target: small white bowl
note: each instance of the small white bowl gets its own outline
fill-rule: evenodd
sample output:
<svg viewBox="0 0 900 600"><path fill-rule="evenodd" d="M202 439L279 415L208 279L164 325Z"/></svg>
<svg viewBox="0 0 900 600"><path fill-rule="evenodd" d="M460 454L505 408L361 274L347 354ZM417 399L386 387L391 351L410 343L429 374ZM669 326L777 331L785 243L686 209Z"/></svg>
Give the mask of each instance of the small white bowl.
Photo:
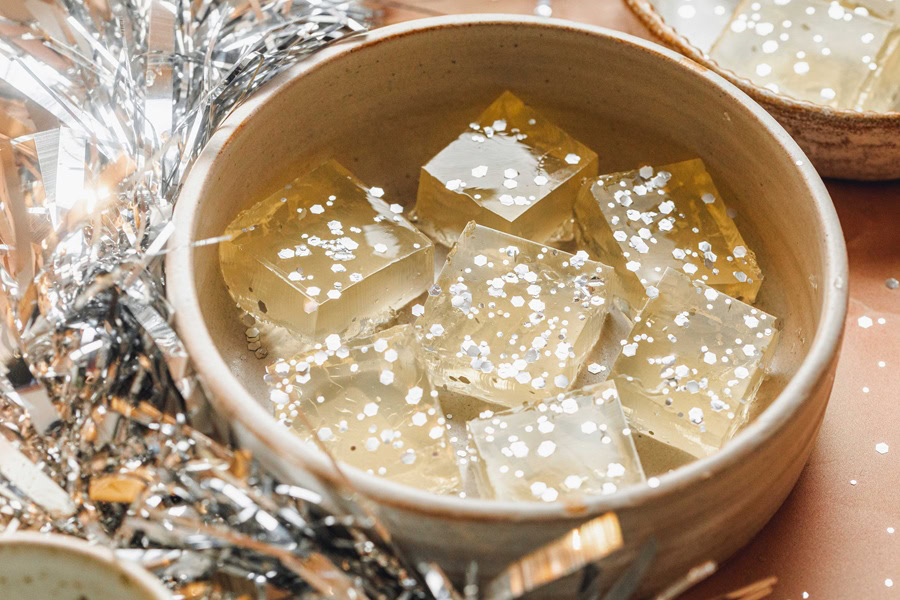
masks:
<svg viewBox="0 0 900 600"><path fill-rule="evenodd" d="M171 595L159 580L137 564L117 558L109 548L93 545L78 539L61 535L22 532L0 535L0 598L12 600L171 600Z"/></svg>
<svg viewBox="0 0 900 600"><path fill-rule="evenodd" d="M525 553L558 537L586 518L612 510L620 516L626 548L614 561L626 562L649 535L658 539L660 551L643 590L656 589L706 559L722 560L747 542L768 520L791 490L812 448L830 393L847 304L847 258L839 222L823 182L795 142L767 112L720 76L661 46L606 29L562 21L513 16L447 16L390 26L331 47L288 72L233 113L196 162L176 206L175 231L167 261L168 290L180 332L221 413L230 420L244 444L288 481L308 482L310 470L326 478L336 477L331 463L275 420L268 407L262 376L265 364L250 354L234 303L223 285L216 246L191 247L193 242L219 236L236 213L328 158L336 158L368 184L384 188L389 201L410 204L415 200L419 168L502 91L508 88L599 153L602 172L624 171L646 163L664 164L697 156L703 158L738 217L739 226L767 276L759 298L761 308L779 317L784 326L770 379L765 384L756 418L719 453L660 476L656 487L641 485L578 503L519 503L437 496L347 468L352 484L372 498L395 539L417 559L434 560L458 578L473 559L486 579ZM610 562L604 572L613 576L620 567Z"/></svg>

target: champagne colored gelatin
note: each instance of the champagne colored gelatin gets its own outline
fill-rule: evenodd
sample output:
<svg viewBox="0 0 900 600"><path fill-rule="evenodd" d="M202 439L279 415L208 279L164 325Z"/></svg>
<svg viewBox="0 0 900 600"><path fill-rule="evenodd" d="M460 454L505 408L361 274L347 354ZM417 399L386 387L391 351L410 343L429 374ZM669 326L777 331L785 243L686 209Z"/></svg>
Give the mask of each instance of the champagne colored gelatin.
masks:
<svg viewBox="0 0 900 600"><path fill-rule="evenodd" d="M380 191L368 189L348 171L335 161L329 161L250 208L239 213L224 232L230 239L219 244L220 267L229 291L241 309L264 321L275 324L312 339L320 339L331 333L348 337L366 332L368 326L389 319L392 310L398 309L427 289L433 278L433 243L402 217L399 205L390 205L379 197Z"/></svg>
<svg viewBox="0 0 900 600"><path fill-rule="evenodd" d="M646 302L609 376L616 383L628 421L636 430L699 458L716 453L747 420L749 410L774 352L778 335L775 317L706 286L669 267L658 285L659 294Z"/></svg>
<svg viewBox="0 0 900 600"><path fill-rule="evenodd" d="M740 3L740 0L650 0L651 4L659 15L682 36L683 36L694 46L705 53L709 52L713 44L730 21L732 16Z"/></svg>
<svg viewBox="0 0 900 600"><path fill-rule="evenodd" d="M473 220L487 227L538 242L545 242L565 226L571 215L571 208L582 180L597 174L597 155L509 92L505 92L465 131L429 161L421 170L416 209L421 229L445 246L452 245L468 222Z"/></svg>
<svg viewBox="0 0 900 600"><path fill-rule="evenodd" d="M572 496L611 494L622 487L644 481L644 473L625 419L614 382L608 381L469 422L468 427L477 449L480 460L478 486L483 496L509 500L542 501L550 502Z"/></svg>
<svg viewBox="0 0 900 600"><path fill-rule="evenodd" d="M499 405L511 407L567 390L573 382L584 358L597 341L608 309L617 294L615 275L610 267L587 259L585 252L574 255L472 223L464 229L429 295L422 315L417 322L434 378L451 389Z"/></svg>
<svg viewBox="0 0 900 600"><path fill-rule="evenodd" d="M900 26L900 3L896 0L843 0L841 3L857 11L864 10L870 15L876 17L891 21Z"/></svg>
<svg viewBox="0 0 900 600"><path fill-rule="evenodd" d="M458 490L460 478L453 451L445 437L445 423L436 391L430 383L414 329L411 325L400 325L367 338L357 338L344 344L337 335L328 336L323 347L287 360L281 360L267 368L270 396L276 417L306 440L316 435L338 460L391 480L437 493L451 493Z"/></svg>
<svg viewBox="0 0 900 600"><path fill-rule="evenodd" d="M820 2L816 0L744 0L710 52L710 57L723 67L777 93L786 94L794 98L828 106L848 108L856 107L861 93L870 77L877 72L878 64L890 50L894 24L886 20L862 14L837 2Z"/></svg>
<svg viewBox="0 0 900 600"><path fill-rule="evenodd" d="M603 175L582 188L575 206L578 241L597 259L614 267L633 305L640 308L646 298L655 296L659 283L667 267L676 268L718 290L752 303L755 299L763 278L754 255L742 238L702 160L694 159L655 168L648 165L632 171Z"/></svg>
<svg viewBox="0 0 900 600"><path fill-rule="evenodd" d="M871 73L857 104L858 109L881 112L900 112L900 24L899 22L892 35L888 50L882 58L878 61L876 70ZM900 0L898 0L895 18L900 22Z"/></svg>

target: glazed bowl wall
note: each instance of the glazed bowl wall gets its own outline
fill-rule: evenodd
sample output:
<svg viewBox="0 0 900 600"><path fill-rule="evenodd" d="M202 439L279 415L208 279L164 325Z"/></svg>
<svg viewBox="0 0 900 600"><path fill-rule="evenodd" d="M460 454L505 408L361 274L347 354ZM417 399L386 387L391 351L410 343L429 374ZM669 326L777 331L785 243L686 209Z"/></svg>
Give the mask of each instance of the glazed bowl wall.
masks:
<svg viewBox="0 0 900 600"><path fill-rule="evenodd" d="M221 412L234 424L243 442L286 478L308 483L310 470L326 478L335 476L327 461L278 424L265 408L264 363L249 353L239 315L221 280L215 246L191 247L192 242L219 236L236 213L328 158L336 158L369 185L384 187L386 200L411 206L415 199L419 168L503 90L513 91L599 154L601 173L701 156L718 183L766 276L758 305L782 319L782 339L752 423L717 455L660 477L658 487L640 486L581 504L520 504L433 496L348 469L352 483L372 498L399 543L418 558L436 560L457 577L473 558L486 578L517 557L558 536L588 516L616 509L622 522L627 549L615 560L622 564L648 535L656 536L661 550L645 588L654 588L705 559L723 559L746 542L768 520L792 488L811 450L830 392L846 306L846 255L835 211L818 175L786 132L753 101L718 76L657 45L595 27L523 17L461 16L425 20L384 28L330 48L281 77L230 116L194 166L177 206L175 232L167 264L169 295L176 309L177 325Z"/></svg>

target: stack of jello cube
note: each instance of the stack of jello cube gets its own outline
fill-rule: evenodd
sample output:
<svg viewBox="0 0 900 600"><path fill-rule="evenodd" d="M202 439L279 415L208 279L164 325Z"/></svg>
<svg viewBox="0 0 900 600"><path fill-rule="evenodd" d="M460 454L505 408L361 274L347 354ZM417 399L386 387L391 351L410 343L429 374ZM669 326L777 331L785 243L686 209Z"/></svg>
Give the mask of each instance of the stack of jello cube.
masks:
<svg viewBox="0 0 900 600"><path fill-rule="evenodd" d="M276 359L267 369L271 406L279 420L312 443L322 444L347 466L430 491L511 500L554 502L571 496L609 494L630 485L645 485L645 473L632 431L653 438L676 453L701 458L715 453L744 425L775 349L776 318L753 306L764 277L701 158L665 165L635 165L631 171L599 174L597 154L507 91L422 167L414 212L412 198L386 198L381 188L368 187L336 161L328 161L235 217L220 248L221 273L239 308L263 326L291 334L302 352L279 356L278 348L268 349ZM444 414L450 401L476 407L469 418Z"/></svg>

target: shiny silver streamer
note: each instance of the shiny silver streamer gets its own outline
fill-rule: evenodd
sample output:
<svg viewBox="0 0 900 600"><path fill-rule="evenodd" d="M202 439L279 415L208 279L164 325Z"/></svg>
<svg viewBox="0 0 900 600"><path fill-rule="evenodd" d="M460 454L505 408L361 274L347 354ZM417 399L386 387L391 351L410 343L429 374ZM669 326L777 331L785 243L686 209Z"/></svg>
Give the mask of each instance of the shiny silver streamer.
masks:
<svg viewBox="0 0 900 600"><path fill-rule="evenodd" d="M348 491L334 489L334 498L323 499L310 490L281 484L239 451L229 450L229 429L216 419L191 368L185 348L170 325L159 256L171 231L172 208L184 173L216 127L237 104L272 77L329 42L365 28L371 15L354 3L305 0L263 2L128 0L86 3L70 0L47 4L28 0L13 8L3 6L0 24L0 176L2 200L0 276L4 314L0 418L0 521L5 527L60 531L116 545L157 572L180 597L431 598L424 574L408 567ZM325 505L345 509L334 514Z"/></svg>
<svg viewBox="0 0 900 600"><path fill-rule="evenodd" d="M0 316L0 528L64 532L116 546L122 554L142 563L170 586L176 598L320 598L476 600L476 564L461 595L436 565L407 563L358 495L341 483L320 482L330 497L280 482L234 444L229 427L213 411L171 321L160 258L172 229L172 210L184 175L218 125L241 102L276 75L331 42L366 30L374 15L355 1L317 0L19 0L0 4ZM617 548L618 539L599 539L592 555L562 547L590 530L579 529L511 567L483 590L483 599L510 598L582 568L586 583L596 573L589 567ZM633 567L627 593L603 597L625 600L637 584ZM633 565L646 571L649 558Z"/></svg>

